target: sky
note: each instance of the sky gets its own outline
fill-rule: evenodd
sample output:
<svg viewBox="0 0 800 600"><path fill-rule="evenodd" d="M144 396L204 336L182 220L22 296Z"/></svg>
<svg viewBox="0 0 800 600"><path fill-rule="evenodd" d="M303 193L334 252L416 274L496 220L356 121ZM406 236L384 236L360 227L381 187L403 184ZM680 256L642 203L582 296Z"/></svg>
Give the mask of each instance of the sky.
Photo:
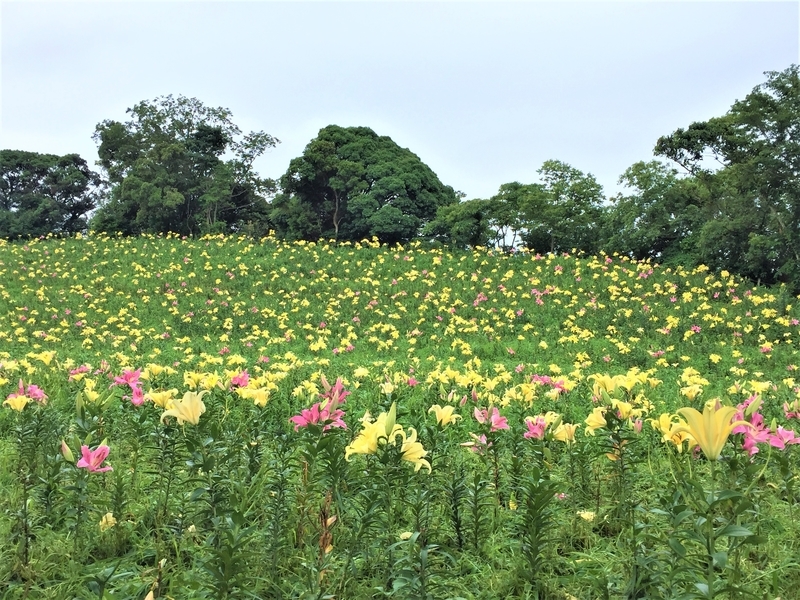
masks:
<svg viewBox="0 0 800 600"><path fill-rule="evenodd" d="M765 71L780 71L800 62L800 2L538 2L220 1L216 2L18 1L0 1L0 148L57 154L78 153L92 165L97 160L94 127L105 119L125 121L127 107L168 94L195 97L208 106L229 108L242 131L265 131L282 141L254 163L260 176L279 178L323 126L367 126L417 154L446 183L470 198L488 198L507 182L534 183L545 160L557 159L596 177L609 196L625 190L617 184L619 176L634 162L652 160L656 139L690 123L725 114L732 104L766 80Z"/></svg>

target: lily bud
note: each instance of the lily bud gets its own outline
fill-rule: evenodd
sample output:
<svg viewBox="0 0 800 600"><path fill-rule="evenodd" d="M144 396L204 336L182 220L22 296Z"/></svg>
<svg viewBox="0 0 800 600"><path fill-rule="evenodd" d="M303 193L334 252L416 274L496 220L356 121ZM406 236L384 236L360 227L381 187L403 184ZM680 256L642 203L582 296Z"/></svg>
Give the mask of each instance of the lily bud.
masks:
<svg viewBox="0 0 800 600"><path fill-rule="evenodd" d="M74 456L71 450L63 439L61 442L61 453L65 460L71 463L75 462Z"/></svg>
<svg viewBox="0 0 800 600"><path fill-rule="evenodd" d="M397 403L393 402L387 416L385 433L386 431L386 436L388 439L391 435L395 425L396 421L396 404Z"/></svg>
<svg viewBox="0 0 800 600"><path fill-rule="evenodd" d="M749 417L757 411L758 411L762 403L762 399L760 397L756 397L754 401L749 404L745 411L744 416Z"/></svg>

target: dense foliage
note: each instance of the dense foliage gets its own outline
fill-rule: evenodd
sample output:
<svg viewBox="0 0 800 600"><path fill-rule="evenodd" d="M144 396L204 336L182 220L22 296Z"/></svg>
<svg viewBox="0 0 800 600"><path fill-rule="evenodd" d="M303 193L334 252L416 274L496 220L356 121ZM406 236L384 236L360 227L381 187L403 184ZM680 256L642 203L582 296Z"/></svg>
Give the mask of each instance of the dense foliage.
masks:
<svg viewBox="0 0 800 600"><path fill-rule="evenodd" d="M274 237L93 236L0 244L0 488L0 594L5 598L559 598L790 598L800 583L798 505L798 298L782 288L756 288L727 272L665 267L616 255L580 256L482 250L449 252L415 243L391 248L376 243L285 242Z"/></svg>
<svg viewBox="0 0 800 600"><path fill-rule="evenodd" d="M95 133L101 165L111 187L110 195L91 220L94 231L130 234L175 231L184 234L238 231L264 233L269 229L267 217L268 207L266 198L273 190L273 182L258 177L251 166L254 160L278 141L264 132L252 132L244 136L232 120L230 111L223 108L208 108L194 98L165 96L151 102L143 101L127 111L131 117L127 123L107 119L98 125Z"/></svg>
<svg viewBox="0 0 800 600"><path fill-rule="evenodd" d="M696 203L701 221L684 236L691 240L698 258L713 268L727 268L758 281L770 282L783 281L800 290L800 67L794 65L783 72L769 72L767 81L741 100L737 100L726 115L690 125L658 140L656 152L675 161L686 169L704 191Z"/></svg>
<svg viewBox="0 0 800 600"><path fill-rule="evenodd" d="M75 154L60 156L13 150L1 150L0 155L0 238L14 238L46 235L50 233L75 233L85 231L88 213L96 207L101 184L99 175L90 170L85 160Z"/></svg>
<svg viewBox="0 0 800 600"><path fill-rule="evenodd" d="M406 242L418 236L423 226L435 216L438 208L454 204L458 200L453 189L442 184L433 171L408 149L401 148L387 136L379 136L367 127L342 127L331 125L321 130L316 138L307 145L302 156L292 160L286 173L280 180L282 193L273 200L270 216L278 234L290 240L304 239L310 241L327 238L345 241L356 241L374 236L386 243Z"/></svg>

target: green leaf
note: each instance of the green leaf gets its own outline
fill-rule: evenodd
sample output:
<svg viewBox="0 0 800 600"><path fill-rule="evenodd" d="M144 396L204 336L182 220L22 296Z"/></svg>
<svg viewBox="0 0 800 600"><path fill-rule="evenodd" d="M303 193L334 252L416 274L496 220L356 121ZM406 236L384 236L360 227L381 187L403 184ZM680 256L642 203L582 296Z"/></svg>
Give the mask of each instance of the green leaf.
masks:
<svg viewBox="0 0 800 600"><path fill-rule="evenodd" d="M753 536L753 532L746 528L742 526L733 524L730 524L716 531L716 537L746 537Z"/></svg>
<svg viewBox="0 0 800 600"><path fill-rule="evenodd" d="M686 554L686 548L682 545L680 541L675 538L671 537L668 540L668 544L675 554L677 554L680 558L684 558Z"/></svg>

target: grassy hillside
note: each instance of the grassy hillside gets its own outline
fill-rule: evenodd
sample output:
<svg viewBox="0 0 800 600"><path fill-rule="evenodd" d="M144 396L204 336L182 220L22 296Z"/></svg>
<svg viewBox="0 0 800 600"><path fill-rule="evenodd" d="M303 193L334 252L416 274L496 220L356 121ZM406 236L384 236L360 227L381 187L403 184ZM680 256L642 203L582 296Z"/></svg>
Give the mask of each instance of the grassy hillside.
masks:
<svg viewBox="0 0 800 600"><path fill-rule="evenodd" d="M500 253L487 250L457 253L417 245L389 248L373 244L294 243L219 236L196 239L150 237L46 239L0 246L0 430L1 538L0 589L7 598L281 597L408 598L790 597L798 583L797 446L794 434L800 409L797 299L781 289L755 288L723 272L673 270L616 256L587 257ZM731 420L743 421L729 438ZM688 406L707 414L696 420Z"/></svg>

